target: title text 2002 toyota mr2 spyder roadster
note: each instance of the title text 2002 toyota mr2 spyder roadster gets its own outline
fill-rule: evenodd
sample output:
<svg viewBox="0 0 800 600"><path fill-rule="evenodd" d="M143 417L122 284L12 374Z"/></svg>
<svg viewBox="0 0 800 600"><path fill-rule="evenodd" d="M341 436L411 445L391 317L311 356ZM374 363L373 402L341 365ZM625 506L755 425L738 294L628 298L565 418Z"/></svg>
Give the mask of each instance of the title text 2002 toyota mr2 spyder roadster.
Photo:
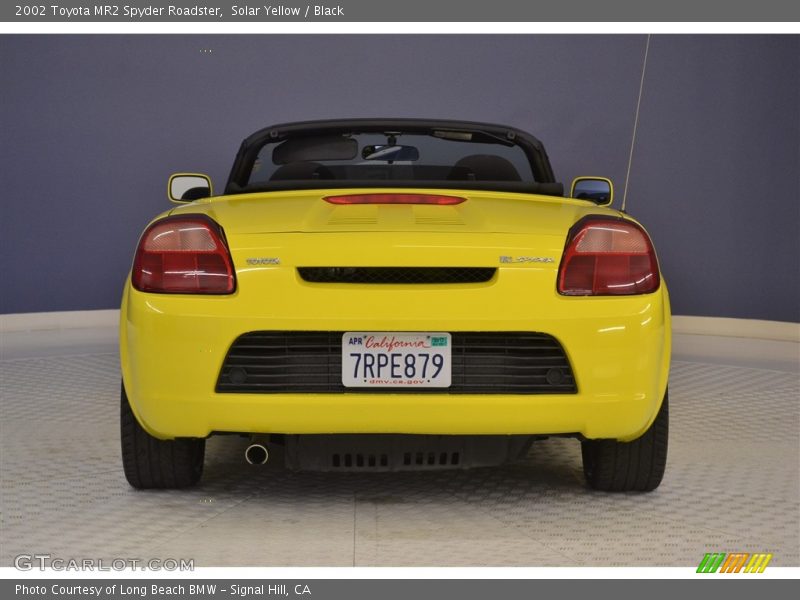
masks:
<svg viewBox="0 0 800 600"><path fill-rule="evenodd" d="M195 173L171 176L167 194L178 206L154 219L141 235L123 296L120 329L122 379L121 418L122 454L126 479L137 489L193 486L201 477L207 436L234 433L252 438L245 458L260 464L278 444L289 469L388 470L467 467L500 463L524 456L533 440L553 435L580 439L585 477L592 488L614 491L650 491L661 483L667 455L667 384L670 350L669 299L650 238L638 222L611 207L613 188L606 178L577 178L566 198L540 141L511 127L469 122L386 119L305 122L268 127L243 140L222 195L213 196L210 178Z"/></svg>

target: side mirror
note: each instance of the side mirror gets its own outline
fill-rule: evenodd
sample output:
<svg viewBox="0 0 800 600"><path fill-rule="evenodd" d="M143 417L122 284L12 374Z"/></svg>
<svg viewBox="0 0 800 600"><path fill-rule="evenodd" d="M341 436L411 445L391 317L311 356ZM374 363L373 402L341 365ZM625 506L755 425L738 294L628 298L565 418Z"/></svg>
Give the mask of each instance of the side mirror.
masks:
<svg viewBox="0 0 800 600"><path fill-rule="evenodd" d="M168 185L168 198L175 203L187 203L199 199L212 196L212 185L210 177L204 174L188 173L178 173L173 175L169 178Z"/></svg>
<svg viewBox="0 0 800 600"><path fill-rule="evenodd" d="M572 181L570 197L574 198L592 201L601 206L607 206L611 204L613 200L613 184L611 180L603 177L577 177Z"/></svg>

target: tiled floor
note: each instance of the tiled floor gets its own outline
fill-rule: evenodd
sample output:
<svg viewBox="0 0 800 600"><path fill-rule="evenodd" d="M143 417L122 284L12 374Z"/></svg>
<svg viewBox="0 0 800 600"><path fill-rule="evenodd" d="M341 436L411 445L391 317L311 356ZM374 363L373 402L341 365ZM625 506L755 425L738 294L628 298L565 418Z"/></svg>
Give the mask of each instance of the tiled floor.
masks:
<svg viewBox="0 0 800 600"><path fill-rule="evenodd" d="M726 365L694 355L674 360L670 388L670 448L666 479L655 493L622 495L591 492L584 484L577 441L556 439L535 443L526 461L503 467L458 471L381 474L288 472L276 460L261 468L243 463L244 438L213 438L208 445L205 476L200 486L190 491L144 492L129 489L120 466L118 431L119 375L112 334L94 338L72 333L47 347L19 334L4 337L0 376L0 566L10 566L17 554L47 553L61 558L194 558L196 566L319 566L489 566L693 566L710 551L772 552L774 566L800 566L800 380L795 360L769 369L760 353L753 369L740 359Z"/></svg>

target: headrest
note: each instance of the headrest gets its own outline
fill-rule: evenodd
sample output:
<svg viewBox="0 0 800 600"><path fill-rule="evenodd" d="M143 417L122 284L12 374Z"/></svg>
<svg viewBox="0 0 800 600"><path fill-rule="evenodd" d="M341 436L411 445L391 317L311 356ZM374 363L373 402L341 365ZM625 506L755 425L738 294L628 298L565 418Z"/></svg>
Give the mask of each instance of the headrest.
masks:
<svg viewBox="0 0 800 600"><path fill-rule="evenodd" d="M521 181L520 175L511 162L504 158L494 155L477 154L467 156L456 162L447 179L453 179L464 180L463 173L466 168L474 177L476 181Z"/></svg>

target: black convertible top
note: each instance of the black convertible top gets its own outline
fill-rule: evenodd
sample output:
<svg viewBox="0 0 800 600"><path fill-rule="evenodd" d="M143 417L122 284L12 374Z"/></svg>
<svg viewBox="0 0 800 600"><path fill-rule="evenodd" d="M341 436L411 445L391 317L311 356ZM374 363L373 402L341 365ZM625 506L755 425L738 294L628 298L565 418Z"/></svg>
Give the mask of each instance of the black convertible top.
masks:
<svg viewBox="0 0 800 600"><path fill-rule="evenodd" d="M375 119L345 119L306 121L273 125L259 130L244 139L236 156L225 190L226 194L246 193L255 191L349 187L377 187L378 182L374 180L316 180L302 179L273 181L248 184L253 165L261 150L267 144L277 144L293 137L378 133L416 134L457 139L458 134L469 134L472 141L519 147L528 159L535 181L450 181L388 180L379 182L381 187L431 187L493 190L563 196L563 184L557 182L542 142L529 133L509 126L467 121L397 118Z"/></svg>

